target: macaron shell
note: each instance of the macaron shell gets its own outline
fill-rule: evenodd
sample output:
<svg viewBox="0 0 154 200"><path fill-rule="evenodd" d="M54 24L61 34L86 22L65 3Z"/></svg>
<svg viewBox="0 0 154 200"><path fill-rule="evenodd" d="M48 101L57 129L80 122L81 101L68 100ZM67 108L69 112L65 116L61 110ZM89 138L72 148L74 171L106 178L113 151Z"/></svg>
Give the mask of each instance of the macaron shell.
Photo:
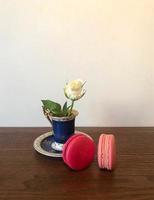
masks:
<svg viewBox="0 0 154 200"><path fill-rule="evenodd" d="M75 139L77 140L69 146L67 150L67 154L66 159L67 159L67 163L72 169L76 170L80 170L85 168L93 161L94 157L94 145L92 141L90 140L86 140L88 139L82 136ZM82 143L81 141L82 139Z"/></svg>
<svg viewBox="0 0 154 200"><path fill-rule="evenodd" d="M95 147L94 140L93 142L92 138L87 137L86 135L81 134L76 137L71 138L67 145L64 149L65 149L64 158L63 158L65 163L71 168L74 170L80 170L85 168L89 166L93 160L94 159Z"/></svg>
<svg viewBox="0 0 154 200"><path fill-rule="evenodd" d="M66 162L66 153L67 147L71 141L75 138L79 137L81 134L82 136L81 132L77 132L77 133L70 137L65 144L64 143L62 155L64 162Z"/></svg>
<svg viewBox="0 0 154 200"><path fill-rule="evenodd" d="M116 165L116 146L115 139L114 135L110 135L110 139L109 143L110 141L109 149L110 147L109 152L109 170L111 170L115 169Z"/></svg>
<svg viewBox="0 0 154 200"><path fill-rule="evenodd" d="M103 134L101 134L99 138L98 149L98 155L97 153L98 159L98 164L101 169L102 167L102 155L103 157L102 152L102 146Z"/></svg>

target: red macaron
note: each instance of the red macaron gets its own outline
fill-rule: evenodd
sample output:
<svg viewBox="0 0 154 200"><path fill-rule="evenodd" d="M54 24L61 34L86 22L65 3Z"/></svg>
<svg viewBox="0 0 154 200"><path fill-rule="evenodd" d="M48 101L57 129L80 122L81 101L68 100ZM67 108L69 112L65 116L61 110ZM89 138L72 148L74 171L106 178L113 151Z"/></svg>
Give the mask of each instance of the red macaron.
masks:
<svg viewBox="0 0 154 200"><path fill-rule="evenodd" d="M64 145L62 154L64 162L72 169L75 170L80 170L84 169L90 165L94 159L95 151L95 144L93 140L90 136L86 134L81 132L77 132L77 133L70 137Z"/></svg>

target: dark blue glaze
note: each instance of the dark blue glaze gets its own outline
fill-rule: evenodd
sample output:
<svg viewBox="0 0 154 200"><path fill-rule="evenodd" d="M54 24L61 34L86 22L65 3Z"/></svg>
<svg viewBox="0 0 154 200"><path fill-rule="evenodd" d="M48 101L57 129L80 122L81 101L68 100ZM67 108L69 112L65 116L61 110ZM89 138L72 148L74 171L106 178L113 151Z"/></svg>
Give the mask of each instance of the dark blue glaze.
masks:
<svg viewBox="0 0 154 200"><path fill-rule="evenodd" d="M40 145L42 148L44 150L50 153L61 153L61 151L57 151L52 148L52 144L54 141L54 137L55 136L51 135L47 137L41 141Z"/></svg>
<svg viewBox="0 0 154 200"><path fill-rule="evenodd" d="M53 119L52 120L52 126L54 134L54 139L57 143L61 143L63 144L67 141L70 136L74 134L75 128L75 117L74 119L67 121L57 121Z"/></svg>

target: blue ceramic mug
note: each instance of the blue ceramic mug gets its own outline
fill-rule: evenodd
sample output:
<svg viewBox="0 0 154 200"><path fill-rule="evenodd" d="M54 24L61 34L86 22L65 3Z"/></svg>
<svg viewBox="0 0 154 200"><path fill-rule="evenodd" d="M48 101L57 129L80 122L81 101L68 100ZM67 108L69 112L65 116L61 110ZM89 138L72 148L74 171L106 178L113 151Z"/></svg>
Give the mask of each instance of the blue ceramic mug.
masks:
<svg viewBox="0 0 154 200"><path fill-rule="evenodd" d="M53 119L52 120L52 127L54 135L54 138L55 142L63 144L68 140L70 136L74 134L75 128L75 118L72 119L68 121L60 121Z"/></svg>
<svg viewBox="0 0 154 200"><path fill-rule="evenodd" d="M73 115L69 117L52 117L52 119L51 124L52 122L52 128L54 136L54 142L52 143L52 147L53 149L58 151L62 151L63 145L69 138L70 137L74 134L75 130L75 117L77 116Z"/></svg>

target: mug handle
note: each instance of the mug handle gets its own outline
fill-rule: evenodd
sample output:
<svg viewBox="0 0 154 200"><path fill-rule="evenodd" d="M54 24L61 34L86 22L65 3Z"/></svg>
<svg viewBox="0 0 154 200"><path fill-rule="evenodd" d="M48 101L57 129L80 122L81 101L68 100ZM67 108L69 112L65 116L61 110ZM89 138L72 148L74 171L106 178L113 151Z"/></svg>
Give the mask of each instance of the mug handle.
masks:
<svg viewBox="0 0 154 200"><path fill-rule="evenodd" d="M49 114L45 112L45 110L42 106L43 110L43 113L44 115L47 119L52 126L52 119L51 119Z"/></svg>

